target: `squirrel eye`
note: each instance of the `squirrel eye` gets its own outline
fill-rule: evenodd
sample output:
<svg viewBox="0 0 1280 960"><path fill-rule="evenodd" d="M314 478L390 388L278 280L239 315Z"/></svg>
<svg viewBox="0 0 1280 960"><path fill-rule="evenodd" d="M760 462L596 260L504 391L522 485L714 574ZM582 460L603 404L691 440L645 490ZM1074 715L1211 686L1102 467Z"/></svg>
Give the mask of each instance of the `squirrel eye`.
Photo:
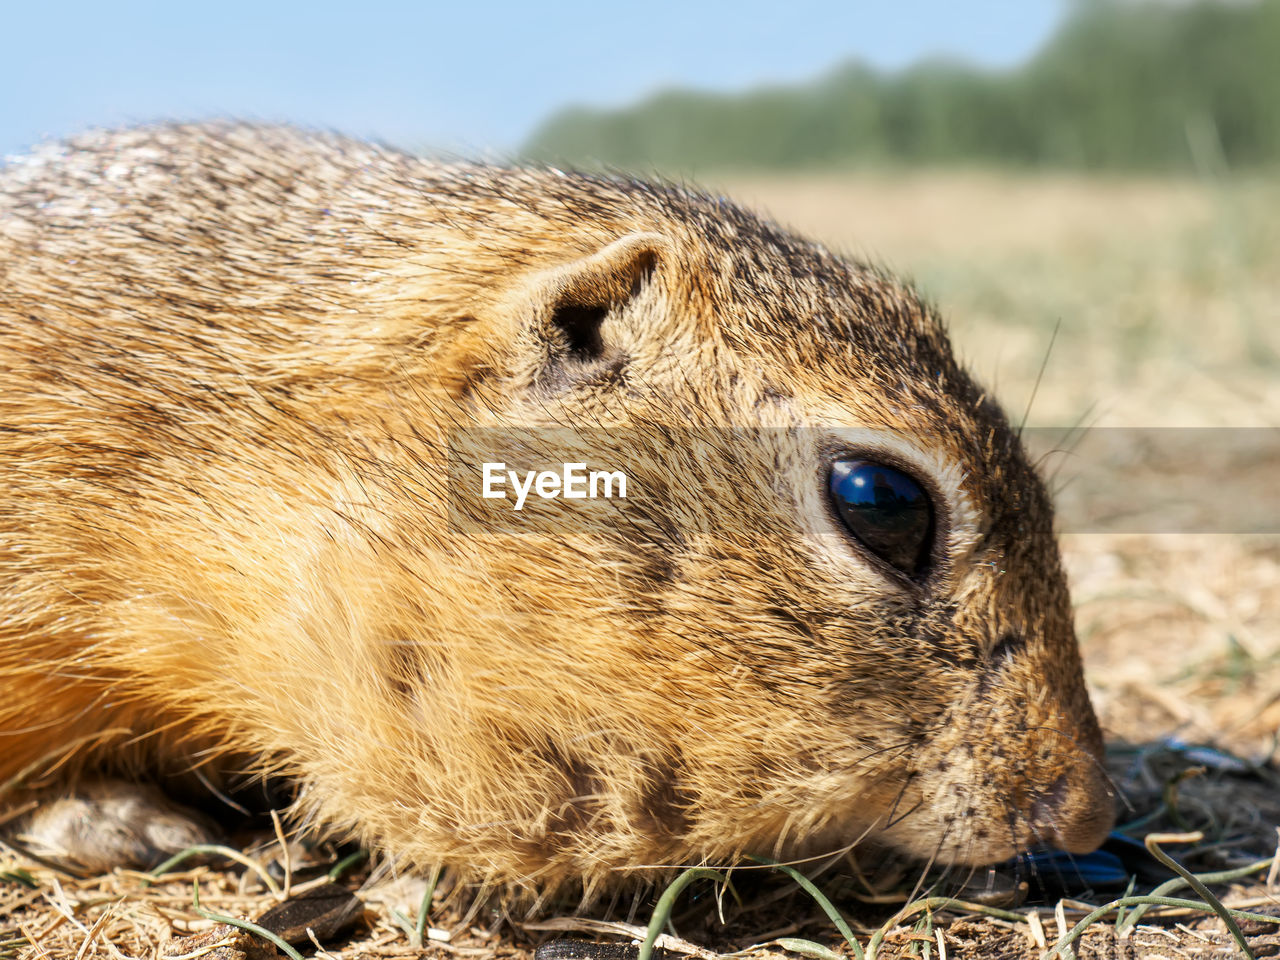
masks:
<svg viewBox="0 0 1280 960"><path fill-rule="evenodd" d="M932 504L922 487L906 473L884 464L862 459L843 459L832 462L830 473L830 492L835 508L851 533L870 551L907 576L916 577L925 569L931 551L934 521Z"/></svg>

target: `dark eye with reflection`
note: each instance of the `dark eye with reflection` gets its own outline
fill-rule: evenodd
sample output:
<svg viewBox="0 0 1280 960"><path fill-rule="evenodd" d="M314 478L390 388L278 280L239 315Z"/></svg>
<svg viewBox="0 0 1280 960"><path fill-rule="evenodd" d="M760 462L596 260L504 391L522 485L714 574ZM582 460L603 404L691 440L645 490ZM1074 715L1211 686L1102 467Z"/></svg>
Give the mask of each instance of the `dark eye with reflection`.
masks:
<svg viewBox="0 0 1280 960"><path fill-rule="evenodd" d="M907 576L918 577L926 568L931 552L934 528L933 506L923 488L905 472L881 463L859 459L842 459L832 462L830 473L830 491L835 508L851 533L870 551Z"/></svg>

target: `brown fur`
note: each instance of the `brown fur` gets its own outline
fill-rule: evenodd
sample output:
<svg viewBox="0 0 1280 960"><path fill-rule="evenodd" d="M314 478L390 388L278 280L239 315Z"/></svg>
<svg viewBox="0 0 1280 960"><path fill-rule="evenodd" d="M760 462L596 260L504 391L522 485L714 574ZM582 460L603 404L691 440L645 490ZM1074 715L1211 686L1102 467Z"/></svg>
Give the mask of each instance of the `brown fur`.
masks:
<svg viewBox="0 0 1280 960"><path fill-rule="evenodd" d="M631 868L823 852L872 833L914 855L970 864L1002 859L1043 836L1080 851L1099 842L1112 818L1046 495L1000 410L955 363L942 327L906 286L791 236L716 197L621 179L431 163L367 145L283 129L201 125L98 134L23 157L0 175L0 778L78 743L62 770L176 772L197 765L213 781L243 767L296 781L299 816L376 845L410 864L451 863L473 878L550 888L575 877L594 885ZM458 427L603 425L644 492L630 521L512 533L450 522L443 453ZM825 504L825 458L831 445L863 444L908 464L932 486L944 533L929 580L915 585L888 573L855 544ZM759 442L734 440L733 427L768 428Z"/></svg>

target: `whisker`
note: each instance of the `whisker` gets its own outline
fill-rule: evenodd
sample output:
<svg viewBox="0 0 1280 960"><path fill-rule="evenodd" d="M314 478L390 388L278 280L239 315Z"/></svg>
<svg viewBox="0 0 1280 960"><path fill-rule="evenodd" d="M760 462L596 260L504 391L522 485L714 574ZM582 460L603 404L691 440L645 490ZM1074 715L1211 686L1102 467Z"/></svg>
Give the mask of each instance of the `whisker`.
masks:
<svg viewBox="0 0 1280 960"><path fill-rule="evenodd" d="M1057 319L1049 343L1047 347L1030 396L1016 432L1017 436L1021 437L1037 394L1061 325L1061 318Z"/></svg>
<svg viewBox="0 0 1280 960"><path fill-rule="evenodd" d="M1103 777L1111 789L1113 795L1119 798L1130 812L1136 809L1134 805L1127 795L1123 787L1110 773L1106 768L1105 764L1089 750L1082 749L1078 741L1074 737L1051 725L1038 725L1027 728L1031 730L1052 733L1057 735L1072 745L1075 749L1074 756L1083 755Z"/></svg>
<svg viewBox="0 0 1280 960"><path fill-rule="evenodd" d="M1085 421L1095 414L1097 402L1090 404L1077 420L1065 433L1054 448L1046 451L1037 458L1034 464L1036 471L1040 472L1042 466L1048 458L1057 454L1064 455L1048 478L1049 484L1056 492L1062 488L1053 487L1057 477L1066 461L1077 449L1082 442L1087 432L1094 425L1085 426ZM1100 419L1102 414L1097 414L1094 420Z"/></svg>
<svg viewBox="0 0 1280 960"><path fill-rule="evenodd" d="M900 823L913 812L921 807L924 803L923 797L905 813L900 817L896 816L897 810L917 774L913 769L905 777L886 818L885 828L888 829Z"/></svg>
<svg viewBox="0 0 1280 960"><path fill-rule="evenodd" d="M936 862L947 841L951 826L950 822L942 829L937 843L932 854L922 867L918 878L907 899L908 904L920 896L920 891L925 888L925 882L931 869ZM938 886L937 880L927 888L932 892L936 890Z"/></svg>

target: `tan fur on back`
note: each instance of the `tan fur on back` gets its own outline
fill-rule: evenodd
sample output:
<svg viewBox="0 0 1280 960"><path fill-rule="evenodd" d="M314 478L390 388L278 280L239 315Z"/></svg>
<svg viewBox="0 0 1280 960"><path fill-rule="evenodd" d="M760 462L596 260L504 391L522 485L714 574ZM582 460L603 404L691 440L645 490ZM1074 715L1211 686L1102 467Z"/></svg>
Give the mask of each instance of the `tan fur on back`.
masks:
<svg viewBox="0 0 1280 960"><path fill-rule="evenodd" d="M83 737L63 769L172 774L197 766L213 781L245 768L296 781L299 816L382 848L411 866L450 863L472 878L552 888L571 879L597 885L634 868L835 850L869 832L917 856L975 864L1003 858L1048 833L1085 850L1105 833L1110 803L1095 761L1101 743L1082 681L1047 498L1001 413L955 364L941 327L906 286L784 233L716 197L623 180L428 162L350 141L272 128L198 125L97 134L20 159L0 176L0 782ZM486 532L450 521L444 454L459 429L560 424L608 428L646 495L642 526L596 524L539 535ZM915 586L890 576L852 543L824 500L829 449L871 444L928 479L945 520L931 579ZM547 318L565 303L604 308L602 358L575 359ZM767 428L762 443L736 443L730 427Z"/></svg>

